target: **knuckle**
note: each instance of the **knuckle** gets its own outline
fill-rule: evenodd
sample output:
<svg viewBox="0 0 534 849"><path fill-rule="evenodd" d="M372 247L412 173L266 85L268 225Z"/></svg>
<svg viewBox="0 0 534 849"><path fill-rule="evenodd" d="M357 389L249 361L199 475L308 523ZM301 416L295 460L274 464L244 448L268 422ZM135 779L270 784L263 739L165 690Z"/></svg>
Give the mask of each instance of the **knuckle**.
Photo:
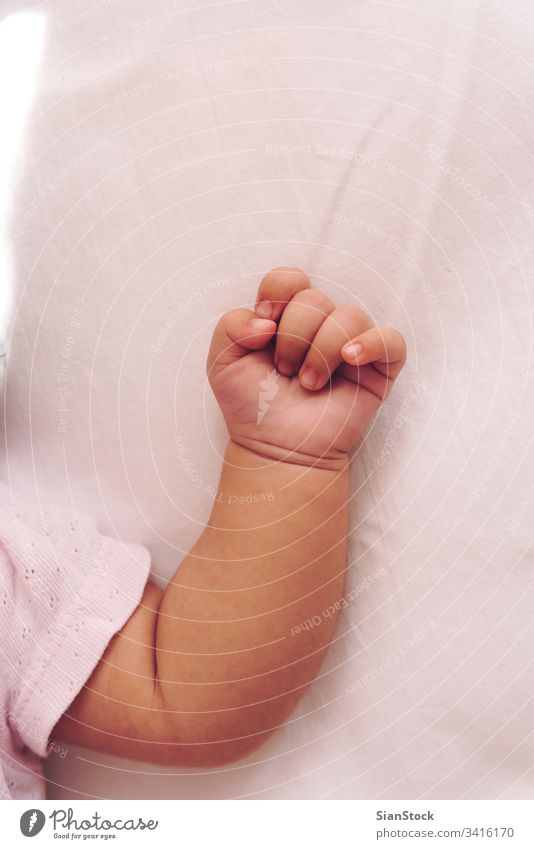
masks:
<svg viewBox="0 0 534 849"><path fill-rule="evenodd" d="M233 324L238 321L244 311L240 308L235 308L228 311L221 316L218 322L219 326L226 327Z"/></svg>
<svg viewBox="0 0 534 849"><path fill-rule="evenodd" d="M401 345L405 348L406 346L406 341L402 333L399 331L393 328L392 331L395 337Z"/></svg>
<svg viewBox="0 0 534 849"><path fill-rule="evenodd" d="M367 325L370 323L368 317L364 311L352 304L342 304L335 312L339 313L339 317L353 324Z"/></svg>
<svg viewBox="0 0 534 849"><path fill-rule="evenodd" d="M289 286L293 289L298 289L309 288L311 285L307 276L301 269L294 267L288 267L280 266L272 269L265 276L261 283L262 292L265 288L272 289L276 292Z"/></svg>
<svg viewBox="0 0 534 849"><path fill-rule="evenodd" d="M291 266L275 266L268 274L286 274L291 273L301 275L306 278L306 276L303 270L297 267Z"/></svg>
<svg viewBox="0 0 534 849"><path fill-rule="evenodd" d="M382 335L385 341L391 344L395 344L402 350L406 350L406 343L403 335L395 328L387 326L382 329Z"/></svg>
<svg viewBox="0 0 534 849"><path fill-rule="evenodd" d="M329 314L334 308L334 306L330 299L325 293L320 290L314 289L307 289L301 291L294 296L293 302L307 306L308 306L324 314Z"/></svg>
<svg viewBox="0 0 534 849"><path fill-rule="evenodd" d="M396 331L398 340L399 348L400 346L401 354L403 359L406 359L407 355L407 345L406 341L404 337L400 332Z"/></svg>

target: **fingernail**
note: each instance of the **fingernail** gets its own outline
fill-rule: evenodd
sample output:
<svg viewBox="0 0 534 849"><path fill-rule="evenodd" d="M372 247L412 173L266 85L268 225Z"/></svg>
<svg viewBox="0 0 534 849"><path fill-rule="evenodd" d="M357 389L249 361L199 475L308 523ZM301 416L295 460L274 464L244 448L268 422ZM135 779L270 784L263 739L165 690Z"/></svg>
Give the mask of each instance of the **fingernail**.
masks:
<svg viewBox="0 0 534 849"><path fill-rule="evenodd" d="M277 370L282 374L286 376L290 376L294 374L295 370L293 365L287 361L281 360L277 366Z"/></svg>
<svg viewBox="0 0 534 849"><path fill-rule="evenodd" d="M257 305L256 310L256 314L262 318L266 319L270 319L272 315L272 302L268 300L263 300Z"/></svg>
<svg viewBox="0 0 534 849"><path fill-rule="evenodd" d="M344 353L348 358L353 359L357 359L362 351L363 347L361 343L356 343L352 344L349 344L343 348Z"/></svg>
<svg viewBox="0 0 534 849"><path fill-rule="evenodd" d="M251 325L253 329L258 331L265 332L272 330L273 328L272 322L268 320L257 318L253 318L251 321Z"/></svg>
<svg viewBox="0 0 534 849"><path fill-rule="evenodd" d="M306 368L300 376L300 380L303 385L307 388L311 389L315 386L317 379L317 375L316 371L312 368Z"/></svg>

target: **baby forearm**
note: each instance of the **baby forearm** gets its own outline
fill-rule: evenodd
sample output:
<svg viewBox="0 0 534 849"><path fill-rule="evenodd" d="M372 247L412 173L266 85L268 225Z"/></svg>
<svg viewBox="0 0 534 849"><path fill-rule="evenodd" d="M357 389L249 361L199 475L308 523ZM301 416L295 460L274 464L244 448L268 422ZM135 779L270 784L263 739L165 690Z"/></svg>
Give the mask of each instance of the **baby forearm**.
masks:
<svg viewBox="0 0 534 849"><path fill-rule="evenodd" d="M165 592L159 610L156 635L157 687L161 704L178 729L193 725L201 746L205 743L205 763L241 756L258 744L264 736L282 723L316 673L334 632L335 617L320 617L321 612L340 598L343 591L346 553L348 473L268 461L230 441L226 454L218 494L208 525L192 552L186 557ZM319 616L321 623L304 630L298 625Z"/></svg>

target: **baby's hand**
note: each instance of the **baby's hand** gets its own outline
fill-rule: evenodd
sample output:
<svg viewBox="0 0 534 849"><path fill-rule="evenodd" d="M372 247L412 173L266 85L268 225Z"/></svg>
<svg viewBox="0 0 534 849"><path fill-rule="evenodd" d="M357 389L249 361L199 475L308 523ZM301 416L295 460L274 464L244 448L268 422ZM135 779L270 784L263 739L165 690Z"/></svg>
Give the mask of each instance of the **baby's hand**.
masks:
<svg viewBox="0 0 534 849"><path fill-rule="evenodd" d="M231 438L239 444L268 458L334 469L343 467L348 452L363 436L373 415L388 394L405 361L406 347L401 333L389 327L375 327L362 311L351 305L336 307L323 292L311 289L307 276L297 269L285 268L272 270L260 284L255 314L244 308L231 311L222 316L214 332L207 362L209 380L224 415Z"/></svg>

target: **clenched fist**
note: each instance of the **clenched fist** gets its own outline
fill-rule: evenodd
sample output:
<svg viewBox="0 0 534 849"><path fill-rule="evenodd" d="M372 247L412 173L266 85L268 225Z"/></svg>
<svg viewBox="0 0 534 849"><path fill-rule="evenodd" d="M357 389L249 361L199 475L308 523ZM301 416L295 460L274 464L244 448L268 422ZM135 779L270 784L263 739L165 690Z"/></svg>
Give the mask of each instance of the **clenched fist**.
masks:
<svg viewBox="0 0 534 849"><path fill-rule="evenodd" d="M363 436L375 412L388 394L406 359L406 347L402 335L394 328L373 326L367 315L353 305L335 306L323 292L312 288L306 275L298 269L280 268L268 273L260 284L255 312L240 307L222 316L214 331L207 362L208 377L225 419L232 441L269 459L334 469L344 467L349 451Z"/></svg>

